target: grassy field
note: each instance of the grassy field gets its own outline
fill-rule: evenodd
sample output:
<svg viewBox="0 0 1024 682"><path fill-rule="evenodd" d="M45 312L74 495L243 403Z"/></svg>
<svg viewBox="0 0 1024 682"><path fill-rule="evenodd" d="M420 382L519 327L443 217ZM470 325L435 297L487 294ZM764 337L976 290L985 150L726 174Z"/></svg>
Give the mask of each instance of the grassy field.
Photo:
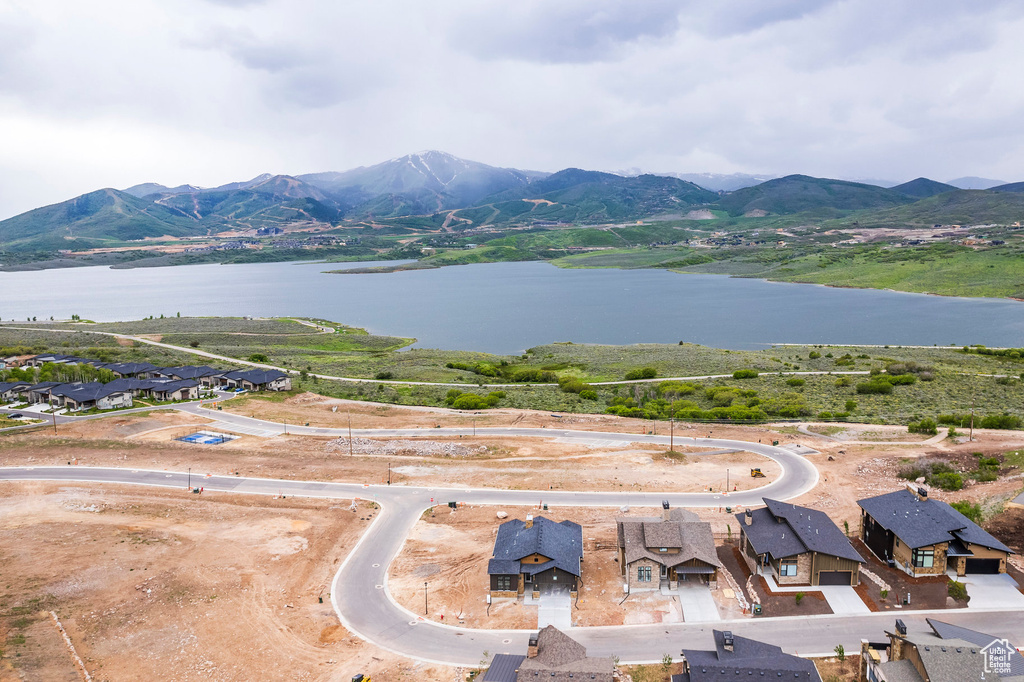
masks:
<svg viewBox="0 0 1024 682"><path fill-rule="evenodd" d="M391 380L456 384L464 391L484 396L495 390L484 384L509 383L529 372L535 382L560 382L565 386L516 383L502 389L497 406L557 411L602 413L610 409L661 417L726 408L760 410L769 418L832 418L838 414L852 420L901 424L942 414L970 412L972 404L979 415L1007 413L1024 417L1024 359L964 352L959 348L780 346L758 351L729 351L690 344L613 346L562 343L535 347L521 356L499 356L478 352L419 349L402 350L410 339L370 335L362 330L323 320L316 322L340 330L328 335L290 319L173 318L78 326L83 330L70 334L47 330L48 323L24 331L0 324L0 347L5 353L53 351L110 361L147 361L158 365L191 364L227 365L186 353L90 333L86 329L158 336L164 342L245 360L251 359L308 373L380 380L367 383L330 381L303 375L295 377L295 391L310 390L333 396L396 404L447 405L451 386L390 384ZM886 393L860 393L857 385L869 382L869 371L914 376ZM643 367L657 379L653 382L605 385L598 382L620 382ZM723 378L664 383L666 378L727 375ZM757 377L735 379L731 373L744 369L756 371ZM791 376L795 372L821 372L815 375ZM61 330L70 325L54 323Z"/></svg>

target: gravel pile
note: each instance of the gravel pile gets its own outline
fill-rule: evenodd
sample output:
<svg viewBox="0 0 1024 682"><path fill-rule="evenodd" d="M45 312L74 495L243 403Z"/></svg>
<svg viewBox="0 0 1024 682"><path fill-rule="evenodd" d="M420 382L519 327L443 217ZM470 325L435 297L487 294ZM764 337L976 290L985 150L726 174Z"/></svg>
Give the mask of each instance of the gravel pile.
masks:
<svg viewBox="0 0 1024 682"><path fill-rule="evenodd" d="M486 446L473 446L450 442L399 440L389 440L385 441L357 438L353 438L352 443L352 453L363 455L396 455L430 457L468 457L486 452ZM326 446L327 452L349 453L349 441L346 437L327 442Z"/></svg>

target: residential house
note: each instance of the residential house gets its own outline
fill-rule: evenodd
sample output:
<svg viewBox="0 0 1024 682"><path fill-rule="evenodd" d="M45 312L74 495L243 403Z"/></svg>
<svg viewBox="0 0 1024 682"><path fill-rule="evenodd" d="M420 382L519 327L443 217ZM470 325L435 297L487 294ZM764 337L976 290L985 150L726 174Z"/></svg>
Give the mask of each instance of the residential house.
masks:
<svg viewBox="0 0 1024 682"><path fill-rule="evenodd" d="M911 621L910 626L898 619L894 631L886 631L888 644L874 644L862 641L860 681L865 682L962 682L968 680L984 680L988 682L1010 681L1019 682L1024 681L1024 658L1010 642L1003 638L928 618L929 631Z"/></svg>
<svg viewBox="0 0 1024 682"><path fill-rule="evenodd" d="M615 674L615 663L611 657L587 657L586 648L552 625L548 625L537 633L530 636L526 655L496 654L481 682L612 682Z"/></svg>
<svg viewBox="0 0 1024 682"><path fill-rule="evenodd" d="M30 386L29 382L17 381L15 382L0 382L0 402L4 403L8 403L21 398L22 391Z"/></svg>
<svg viewBox="0 0 1024 682"><path fill-rule="evenodd" d="M288 374L279 370L271 370L254 369L250 370L239 370L223 373L221 383L228 388L242 388L248 390L261 390L282 391L291 390L291 380Z"/></svg>
<svg viewBox="0 0 1024 682"><path fill-rule="evenodd" d="M192 380L181 380L179 381L152 381L148 391L150 396L159 401L188 400L199 398L199 382Z"/></svg>
<svg viewBox="0 0 1024 682"><path fill-rule="evenodd" d="M129 377L143 379L155 377L158 369L155 365L149 363L145 363L123 362L125 363L113 363L103 364L102 367L111 371L115 377L121 378L125 378Z"/></svg>
<svg viewBox="0 0 1024 682"><path fill-rule="evenodd" d="M31 355L14 355L3 358L3 364L5 368L12 367L20 367L24 365L35 356Z"/></svg>
<svg viewBox="0 0 1024 682"><path fill-rule="evenodd" d="M557 523L541 516L527 516L525 521L514 519L499 525L492 558L489 562L490 596L494 598L517 598L529 588L535 597L546 591L567 591L575 598L580 582L583 557L582 527L568 520Z"/></svg>
<svg viewBox="0 0 1024 682"><path fill-rule="evenodd" d="M160 368L155 372L161 377L176 380L195 380L205 387L212 387L216 382L215 378L224 373L223 370L214 369L208 366L181 366L179 367L168 367Z"/></svg>
<svg viewBox="0 0 1024 682"><path fill-rule="evenodd" d="M616 520L618 548L618 562L629 591L659 588L664 581L670 589L675 589L680 581L700 582L712 585L717 582L718 570L722 565L717 556L710 524L699 520L697 514L681 509L670 509L668 502L663 502L663 517L620 518Z"/></svg>
<svg viewBox="0 0 1024 682"><path fill-rule="evenodd" d="M740 530L740 552L754 573L771 573L778 585L858 585L860 564L865 563L845 535L824 512L763 497L766 506L736 514Z"/></svg>
<svg viewBox="0 0 1024 682"><path fill-rule="evenodd" d="M941 575L952 569L957 575L1005 573L1007 557L1012 550L946 503L929 497L926 489L919 488L912 490L908 488L858 501L862 511L862 539L875 555L915 577L926 575Z"/></svg>
<svg viewBox="0 0 1024 682"><path fill-rule="evenodd" d="M53 388L61 385L61 382L47 381L34 384L26 388L22 392L27 402L32 404L50 401L50 392Z"/></svg>
<svg viewBox="0 0 1024 682"><path fill-rule="evenodd" d="M133 403L131 393L99 382L81 383L64 384L54 387L50 391L51 399L54 405L66 407L70 410L77 411L93 408L104 410L125 407L131 407Z"/></svg>
<svg viewBox="0 0 1024 682"><path fill-rule="evenodd" d="M822 682L813 661L784 653L780 647L735 635L728 631L712 630L716 650L682 649L683 673L671 676L671 682L705 682L727 680L761 680L774 679L795 680L799 682Z"/></svg>

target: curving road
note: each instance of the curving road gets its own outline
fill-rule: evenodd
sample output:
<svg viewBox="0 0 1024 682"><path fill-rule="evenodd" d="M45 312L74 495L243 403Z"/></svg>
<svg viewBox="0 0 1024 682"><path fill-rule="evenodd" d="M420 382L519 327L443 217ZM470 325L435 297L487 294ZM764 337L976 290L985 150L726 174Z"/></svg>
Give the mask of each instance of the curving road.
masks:
<svg viewBox="0 0 1024 682"><path fill-rule="evenodd" d="M387 570L422 512L432 504L456 501L472 504L513 505L590 506L618 507L622 505L657 507L665 498L676 506L757 505L764 494L781 499L796 497L817 485L817 470L801 457L783 449L767 445L720 439L683 438L679 441L707 447L747 450L779 461L784 474L762 489L729 494L538 491L414 487L193 475L192 482L208 490L238 493L374 500L383 508L340 567L331 585L331 601L344 627L371 643L404 656L449 665L477 665L486 654L522 652L530 632L458 628L426 621L394 603L387 591ZM712 626L777 644L793 653L826 655L839 643L849 651L856 651L862 638L878 640L895 617L891 612L854 617L824 616L628 626L580 628L571 633L594 655L617 655L622 662L659 662L666 653L677 657L680 648L710 646ZM187 473L133 469L74 467L0 467L0 480L44 480L131 484L186 488ZM1024 613L1014 611L984 612L973 611L935 612L944 620L1024 641ZM594 439L595 432L550 429L480 428L477 435L509 435L581 440ZM470 429L353 430L361 436L469 435ZM665 436L599 433L601 439L668 444ZM901 613L903 620L923 625L924 612ZM315 435L333 435L341 429L309 429ZM266 423L232 415L246 422Z"/></svg>

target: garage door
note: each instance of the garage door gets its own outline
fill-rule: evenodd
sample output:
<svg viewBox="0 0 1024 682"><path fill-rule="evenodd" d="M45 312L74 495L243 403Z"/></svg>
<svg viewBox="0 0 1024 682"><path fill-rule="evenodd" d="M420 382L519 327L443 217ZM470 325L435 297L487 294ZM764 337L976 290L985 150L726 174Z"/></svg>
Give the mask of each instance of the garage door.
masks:
<svg viewBox="0 0 1024 682"><path fill-rule="evenodd" d="M852 573L849 571L821 571L819 574L819 585L851 585L852 581Z"/></svg>
<svg viewBox="0 0 1024 682"><path fill-rule="evenodd" d="M1000 559L966 558L966 574L995 574L999 573L1000 563Z"/></svg>

